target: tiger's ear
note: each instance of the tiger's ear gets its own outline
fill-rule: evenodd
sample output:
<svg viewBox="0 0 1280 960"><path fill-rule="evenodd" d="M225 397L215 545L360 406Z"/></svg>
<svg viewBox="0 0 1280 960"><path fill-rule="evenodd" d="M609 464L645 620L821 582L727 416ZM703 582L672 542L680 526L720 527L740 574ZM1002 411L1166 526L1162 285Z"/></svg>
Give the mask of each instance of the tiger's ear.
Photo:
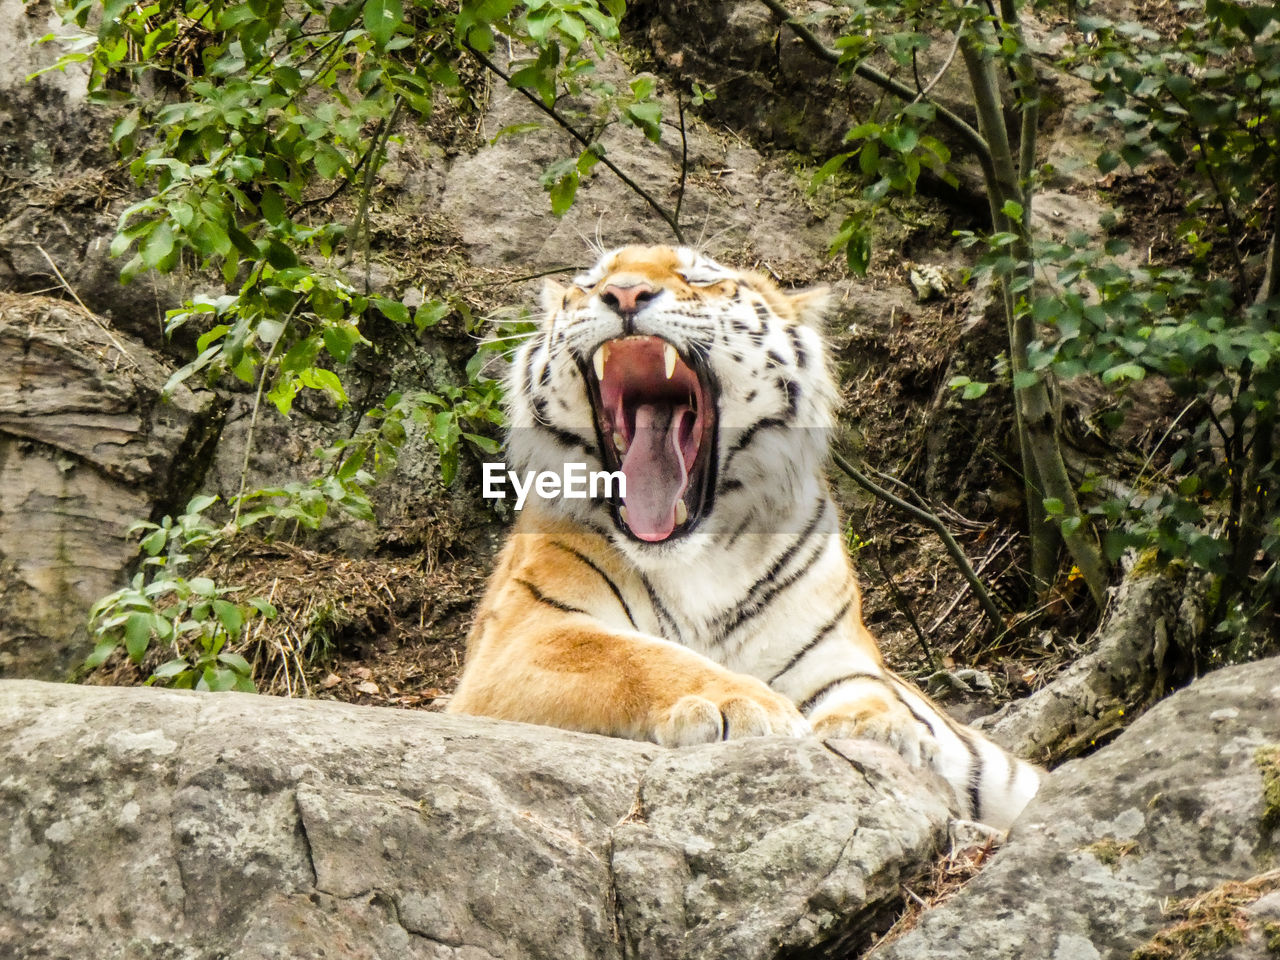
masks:
<svg viewBox="0 0 1280 960"><path fill-rule="evenodd" d="M541 297L541 301L544 317L548 318L557 313L563 308L567 287L549 279L544 282Z"/></svg>
<svg viewBox="0 0 1280 960"><path fill-rule="evenodd" d="M799 321L816 329L821 329L831 309L834 297L830 288L825 285L785 294L795 312Z"/></svg>

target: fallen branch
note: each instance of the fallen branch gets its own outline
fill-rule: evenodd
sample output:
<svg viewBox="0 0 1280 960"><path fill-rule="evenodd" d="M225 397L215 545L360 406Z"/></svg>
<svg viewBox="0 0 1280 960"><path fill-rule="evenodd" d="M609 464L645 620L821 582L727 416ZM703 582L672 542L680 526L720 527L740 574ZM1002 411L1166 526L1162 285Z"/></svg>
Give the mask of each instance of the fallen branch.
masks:
<svg viewBox="0 0 1280 960"><path fill-rule="evenodd" d="M1113 593L1106 618L1096 634L1092 651L1078 660L1046 687L974 724L1015 754L1043 763L1055 763L1085 753L1117 733L1169 691L1191 678L1194 648L1202 628L1206 603L1206 579L1178 565L1152 570L1148 563L1140 561L1137 574L1131 573Z"/></svg>

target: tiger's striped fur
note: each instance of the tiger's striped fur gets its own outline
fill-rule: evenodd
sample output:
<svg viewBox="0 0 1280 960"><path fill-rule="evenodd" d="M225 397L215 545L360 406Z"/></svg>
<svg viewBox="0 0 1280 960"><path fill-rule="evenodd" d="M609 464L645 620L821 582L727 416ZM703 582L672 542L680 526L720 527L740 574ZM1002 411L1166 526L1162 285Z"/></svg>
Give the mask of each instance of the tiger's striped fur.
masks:
<svg viewBox="0 0 1280 960"><path fill-rule="evenodd" d="M823 471L837 394L817 326L827 306L825 291L784 293L764 276L730 270L688 249L630 247L611 252L566 289L550 283L544 293L545 324L513 360L508 391L511 425L509 459L516 470L560 470L564 462L585 462L590 470L614 469L624 450L633 474L672 488L646 508L632 489L623 500L529 500L500 558L468 641L466 664L451 710L678 745L765 734L869 737L892 745L911 763L932 767L953 786L964 815L1004 830L1039 787L1037 770L945 715L924 694L888 670L860 614L860 596ZM668 382L684 377L686 399L645 395L666 389L654 368L663 349ZM609 361L633 368L610 374Z"/></svg>

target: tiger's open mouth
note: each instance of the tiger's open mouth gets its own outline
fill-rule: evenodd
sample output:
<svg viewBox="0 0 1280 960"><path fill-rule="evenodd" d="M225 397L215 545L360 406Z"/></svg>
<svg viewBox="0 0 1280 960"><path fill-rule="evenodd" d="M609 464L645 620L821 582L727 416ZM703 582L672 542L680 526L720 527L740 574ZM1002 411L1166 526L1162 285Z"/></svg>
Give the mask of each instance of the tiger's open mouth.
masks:
<svg viewBox="0 0 1280 960"><path fill-rule="evenodd" d="M625 478L625 498L613 497L615 521L633 536L647 542L661 542L689 533L710 510L714 498L715 472L716 390L707 369L697 360L683 358L673 346L657 336L629 336L604 342L594 352L590 366L582 369L595 415L598 440L607 471L621 471Z"/></svg>

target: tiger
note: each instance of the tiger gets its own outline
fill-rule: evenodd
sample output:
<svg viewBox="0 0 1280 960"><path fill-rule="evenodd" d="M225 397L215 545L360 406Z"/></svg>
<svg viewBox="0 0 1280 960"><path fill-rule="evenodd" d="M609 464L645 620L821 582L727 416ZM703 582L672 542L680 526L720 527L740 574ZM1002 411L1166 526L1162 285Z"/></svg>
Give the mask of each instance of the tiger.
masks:
<svg viewBox="0 0 1280 960"><path fill-rule="evenodd" d="M566 463L579 463L620 481L589 496L530 496L499 555L466 642L465 662L448 711L545 725L678 747L752 736L867 738L890 745L910 764L935 770L952 788L960 816L1005 831L1040 787L1040 771L947 715L920 690L888 669L861 613L861 596L826 476L838 392L820 331L833 299L827 288L784 291L768 275L729 268L688 247L629 246L609 251L566 286L546 280L539 329L514 352L506 375L507 463L528 475L562 472Z"/></svg>

